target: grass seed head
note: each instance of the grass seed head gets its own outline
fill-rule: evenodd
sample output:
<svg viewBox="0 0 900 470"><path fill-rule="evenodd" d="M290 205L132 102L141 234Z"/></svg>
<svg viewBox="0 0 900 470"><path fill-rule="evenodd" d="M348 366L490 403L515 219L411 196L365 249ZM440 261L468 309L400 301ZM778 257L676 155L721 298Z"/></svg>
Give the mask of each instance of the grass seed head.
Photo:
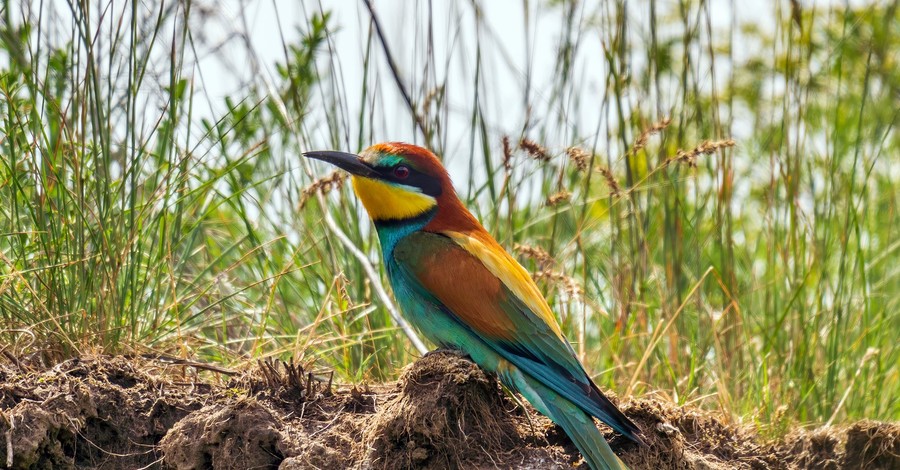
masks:
<svg viewBox="0 0 900 470"><path fill-rule="evenodd" d="M512 163L511 163L513 152L510 142L509 136L505 136L502 138L503 154L503 162L504 168L508 171L512 169Z"/></svg>
<svg viewBox="0 0 900 470"><path fill-rule="evenodd" d="M578 282L573 278L563 273L549 269L544 269L533 274L532 277L535 281L543 280L556 285L571 298L578 299L582 298L584 294L584 290Z"/></svg>
<svg viewBox="0 0 900 470"><path fill-rule="evenodd" d="M650 136L657 134L666 129L671 124L671 119L667 117L653 124L642 132L634 143L629 153L630 155L634 155L639 151L645 147L649 140Z"/></svg>
<svg viewBox="0 0 900 470"><path fill-rule="evenodd" d="M555 261L549 253L540 246L535 246L519 244L514 244L513 250L527 258L534 259L542 269L546 269L551 266L555 265Z"/></svg>
<svg viewBox="0 0 900 470"><path fill-rule="evenodd" d="M721 149L733 147L736 142L732 139L725 139L727 140L713 141L705 140L697 146L689 151L679 150L675 157L671 157L664 162L664 166L673 163L683 163L692 168L696 167L696 160L699 156L712 154Z"/></svg>
<svg viewBox="0 0 900 470"><path fill-rule="evenodd" d="M565 190L562 190L558 192L549 196L546 201L546 206L555 206L570 199L572 195L571 193Z"/></svg>
<svg viewBox="0 0 900 470"><path fill-rule="evenodd" d="M339 171L335 171L327 176L318 179L302 190L299 204L299 208L302 209L311 197L313 197L318 191L325 195L332 190L341 188L346 178L346 173Z"/></svg>
<svg viewBox="0 0 900 470"><path fill-rule="evenodd" d="M525 150L531 158L540 161L545 162L550 160L550 157L545 148L536 142L526 138L522 138L519 143L519 148Z"/></svg>
<svg viewBox="0 0 900 470"><path fill-rule="evenodd" d="M582 172L587 170L589 163L590 158L590 154L584 150L578 147L573 146L568 148L566 152L568 156L575 166L577 170Z"/></svg>
<svg viewBox="0 0 900 470"><path fill-rule="evenodd" d="M618 197L622 195L622 189L618 182L613 175L609 168L602 167L597 167L597 171L603 176L610 190L610 194L614 197Z"/></svg>

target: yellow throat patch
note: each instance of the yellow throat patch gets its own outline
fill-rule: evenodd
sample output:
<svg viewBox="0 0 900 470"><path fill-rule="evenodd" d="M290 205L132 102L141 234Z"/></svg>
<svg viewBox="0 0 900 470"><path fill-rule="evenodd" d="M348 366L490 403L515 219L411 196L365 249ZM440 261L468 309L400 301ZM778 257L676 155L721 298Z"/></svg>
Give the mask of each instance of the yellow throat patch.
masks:
<svg viewBox="0 0 900 470"><path fill-rule="evenodd" d="M362 202L372 220L401 220L416 217L433 208L437 205L436 199L428 195L413 190L409 190L374 179L353 175L352 180L354 191Z"/></svg>

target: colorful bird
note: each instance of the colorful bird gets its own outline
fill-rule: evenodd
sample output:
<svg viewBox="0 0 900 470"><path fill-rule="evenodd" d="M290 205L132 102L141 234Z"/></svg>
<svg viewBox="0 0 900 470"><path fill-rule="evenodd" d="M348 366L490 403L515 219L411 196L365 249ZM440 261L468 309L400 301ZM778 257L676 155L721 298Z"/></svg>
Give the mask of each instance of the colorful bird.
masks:
<svg viewBox="0 0 900 470"><path fill-rule="evenodd" d="M497 375L503 384L521 394L538 410L563 428L593 470L624 468L593 421L594 416L635 442L641 443L640 430L610 402L588 376L562 332L547 303L526 270L496 242L458 198L448 174L436 156L425 148L403 143L383 143L372 146L359 155L332 151L307 152L305 156L333 164L352 174L353 188L375 225L393 292L404 314L426 337L439 346L463 351L482 368Z"/></svg>

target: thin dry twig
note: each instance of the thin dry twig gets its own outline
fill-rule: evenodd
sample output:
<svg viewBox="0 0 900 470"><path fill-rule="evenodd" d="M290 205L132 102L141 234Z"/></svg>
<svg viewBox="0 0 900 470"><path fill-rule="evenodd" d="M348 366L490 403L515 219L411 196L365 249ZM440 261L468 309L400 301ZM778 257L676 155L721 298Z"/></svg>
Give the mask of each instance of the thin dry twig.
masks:
<svg viewBox="0 0 900 470"><path fill-rule="evenodd" d="M429 135L425 119L418 113L399 70L390 48L389 48L378 17L376 14L373 2L370 0L365 0L364 2L370 14L370 16L375 27L375 31L381 46L397 88L400 92L419 129L426 138Z"/></svg>
<svg viewBox="0 0 900 470"><path fill-rule="evenodd" d="M157 361L169 364L193 367L193 368L215 372L230 376L238 374L237 371L221 367L217 365L208 363L195 361L161 354L141 354L140 357L147 360Z"/></svg>
<svg viewBox="0 0 900 470"><path fill-rule="evenodd" d="M323 221L328 229L351 254L358 260L377 295L393 320L401 329L419 353L424 354L428 352L428 348L412 327L401 314L396 304L392 301L383 285L377 272L366 254L356 246L354 242L341 230L327 209L323 195L317 192L316 196L322 209ZM306 174L312 176L312 167L307 158L302 160Z"/></svg>
<svg viewBox="0 0 900 470"><path fill-rule="evenodd" d="M262 380L258 382L251 381L249 388L254 393L266 392L277 394L283 392L291 393L303 399L312 399L321 395L331 393L333 378L333 371L329 371L327 383L323 378L318 377L301 364L296 364L292 357L289 361L267 359L258 361L259 369Z"/></svg>
<svg viewBox="0 0 900 470"><path fill-rule="evenodd" d="M422 111L425 116L429 114L431 109L432 103L439 103L442 98L444 97L445 87L442 85L433 88L428 92L422 102Z"/></svg>
<svg viewBox="0 0 900 470"><path fill-rule="evenodd" d="M15 428L15 417L11 412L8 417L0 410L0 414L8 424L8 428L5 434L6 448L7 457L6 462L6 468L12 468L14 461L14 450L12 440L12 435Z"/></svg>

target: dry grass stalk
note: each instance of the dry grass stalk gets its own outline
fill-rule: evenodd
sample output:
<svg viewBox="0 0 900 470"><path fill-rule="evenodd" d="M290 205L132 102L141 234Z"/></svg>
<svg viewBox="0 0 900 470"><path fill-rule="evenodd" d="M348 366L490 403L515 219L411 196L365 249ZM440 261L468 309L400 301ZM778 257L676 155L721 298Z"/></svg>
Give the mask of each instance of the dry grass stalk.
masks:
<svg viewBox="0 0 900 470"><path fill-rule="evenodd" d="M582 298L584 294L584 290L575 279L560 272L549 269L544 269L533 274L532 277L535 281L545 280L555 284L561 288L567 295L574 299L578 299Z"/></svg>
<svg viewBox="0 0 900 470"><path fill-rule="evenodd" d="M618 182L613 175L610 169L601 166L596 169L604 178L610 190L610 194L614 197L618 197L622 195L622 189Z"/></svg>
<svg viewBox="0 0 900 470"><path fill-rule="evenodd" d="M511 160L513 151L511 146L509 137L505 135L502 139L503 153L503 162L504 168L509 172L512 168Z"/></svg>
<svg viewBox="0 0 900 470"><path fill-rule="evenodd" d="M540 267L543 270L555 265L555 261L549 253L541 247L521 244L516 244L513 246L513 250L527 258L534 259Z"/></svg>
<svg viewBox="0 0 900 470"><path fill-rule="evenodd" d="M545 202L547 206L555 206L570 199L572 195L571 193L565 190L563 190L549 196Z"/></svg>
<svg viewBox="0 0 900 470"><path fill-rule="evenodd" d="M423 101L422 108L424 114L427 115L430 113L432 103L436 102L444 97L444 86L438 86L431 89L425 97Z"/></svg>
<svg viewBox="0 0 900 470"><path fill-rule="evenodd" d="M584 150L578 147L573 147L568 148L566 152L568 156L572 161L578 171L586 171L588 167L590 158L590 154Z"/></svg>
<svg viewBox="0 0 900 470"><path fill-rule="evenodd" d="M631 155L635 154L646 146L650 136L657 134L668 127L671 122L670 118L667 117L653 124L642 132L634 143L629 153Z"/></svg>
<svg viewBox="0 0 900 470"><path fill-rule="evenodd" d="M326 194L332 190L341 188L346 178L346 173L340 171L336 171L326 176L318 179L302 190L299 204L299 208L302 209L311 197L320 191L324 194Z"/></svg>
<svg viewBox="0 0 900 470"><path fill-rule="evenodd" d="M519 148L525 150L528 155L534 159L540 161L545 162L550 160L550 156L545 148L536 142L526 138L522 138L519 143Z"/></svg>
<svg viewBox="0 0 900 470"><path fill-rule="evenodd" d="M711 141L707 140L702 142L696 147L689 151L679 150L676 155L666 160L662 165L666 166L674 162L687 164L691 168L696 167L696 160L699 156L712 154L721 149L733 147L736 142L732 139L717 141Z"/></svg>

